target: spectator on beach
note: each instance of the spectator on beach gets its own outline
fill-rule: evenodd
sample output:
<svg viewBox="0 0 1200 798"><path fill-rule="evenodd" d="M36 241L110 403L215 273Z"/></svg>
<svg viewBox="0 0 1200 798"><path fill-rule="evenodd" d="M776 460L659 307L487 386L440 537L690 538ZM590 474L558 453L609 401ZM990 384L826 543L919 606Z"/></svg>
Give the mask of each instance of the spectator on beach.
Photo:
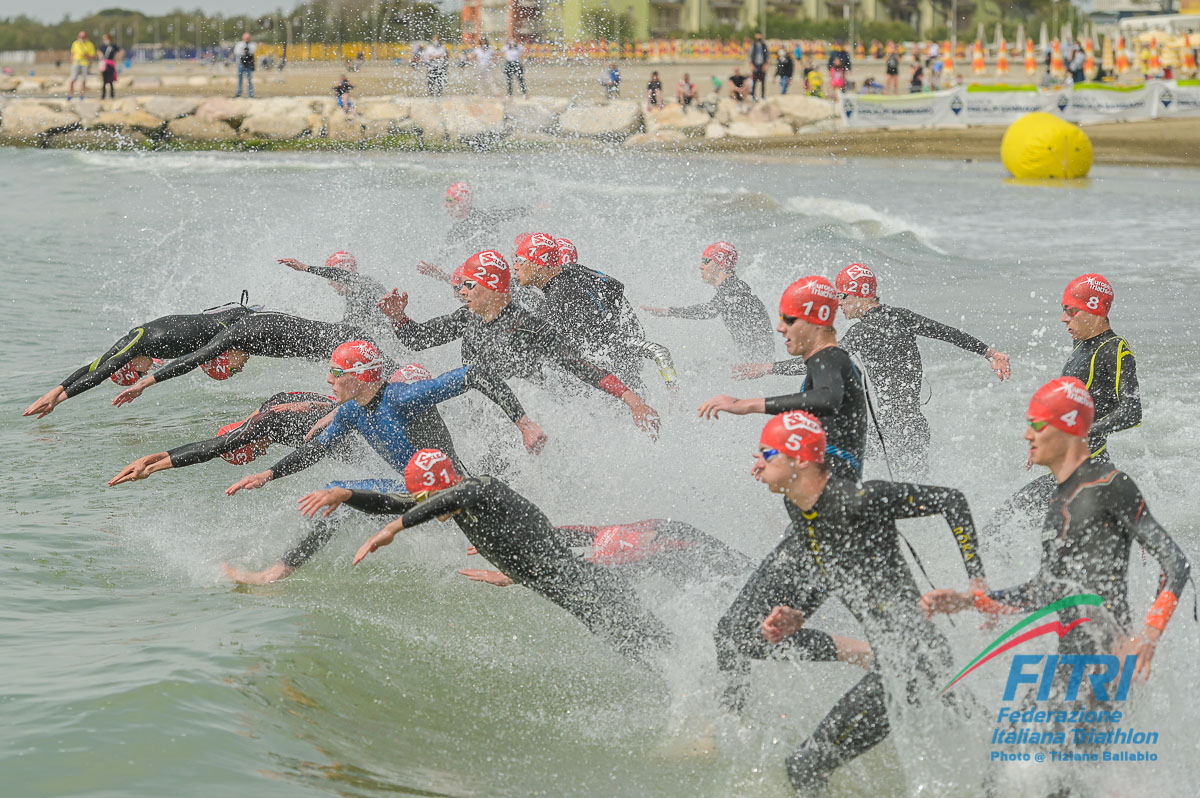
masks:
<svg viewBox="0 0 1200 798"><path fill-rule="evenodd" d="M778 52L778 58L776 63L775 76L779 79L780 87L780 93L786 96L791 81L794 75L795 62L785 49L781 48Z"/></svg>
<svg viewBox="0 0 1200 798"><path fill-rule="evenodd" d="M528 93L524 77L523 63L522 63L525 47L510 38L501 50L505 60L505 73L508 95L513 97L513 82L514 78L518 81L523 95L528 100Z"/></svg>
<svg viewBox="0 0 1200 798"><path fill-rule="evenodd" d="M71 100L74 93L75 80L79 79L80 83L79 98L83 99L86 93L86 82L91 63L96 59L96 50L94 45L88 38L86 31L80 31L76 39L71 46L71 66L69 75L67 101Z"/></svg>
<svg viewBox="0 0 1200 798"><path fill-rule="evenodd" d="M241 97L243 88L243 79L245 79L249 98L254 98L253 73L256 67L256 61L255 56L257 45L252 39L251 33L245 31L241 41L236 44L233 51L233 57L238 69L238 82L235 97Z"/></svg>
<svg viewBox="0 0 1200 798"><path fill-rule="evenodd" d="M888 41L886 50L885 71L885 92L889 94L899 94L899 81L900 59L895 43L892 41Z"/></svg>
<svg viewBox="0 0 1200 798"><path fill-rule="evenodd" d="M601 79L601 84L605 90L605 96L609 99L619 97L621 77L617 63L609 63Z"/></svg>
<svg viewBox="0 0 1200 798"><path fill-rule="evenodd" d="M476 67L479 71L481 87L485 89L488 96L494 96L497 92L494 69L495 64L496 52L490 45L489 41L486 36L481 38L478 46L474 49L473 54Z"/></svg>
<svg viewBox="0 0 1200 798"><path fill-rule="evenodd" d="M927 68L931 67L933 63L940 62L940 47L936 41L931 41L927 49L925 67Z"/></svg>
<svg viewBox="0 0 1200 798"><path fill-rule="evenodd" d="M647 85L647 110L661 110L664 104L662 84L658 71L652 71L650 79Z"/></svg>
<svg viewBox="0 0 1200 798"><path fill-rule="evenodd" d="M424 49L423 56L427 69L427 92L429 96L442 96L446 85L449 58L447 49L442 45L438 36L434 36L430 45Z"/></svg>
<svg viewBox="0 0 1200 798"><path fill-rule="evenodd" d="M920 93L924 91L925 73L924 68L918 60L913 67L912 74L910 80L910 84L909 93Z"/></svg>
<svg viewBox="0 0 1200 798"><path fill-rule="evenodd" d="M1078 43L1075 43L1073 48L1068 67L1071 74L1073 83L1082 83L1086 81L1084 66L1085 64L1085 55Z"/></svg>
<svg viewBox="0 0 1200 798"><path fill-rule="evenodd" d="M348 80L347 76L343 74L340 81L333 86L333 91L336 97L337 105L348 115L354 110L355 106L350 95L354 87Z"/></svg>
<svg viewBox="0 0 1200 798"><path fill-rule="evenodd" d="M686 113L687 107L697 100L698 94L696 86L690 80L690 74L684 73L681 79L677 84L676 99Z"/></svg>
<svg viewBox="0 0 1200 798"><path fill-rule="evenodd" d="M733 67L733 74L728 78L730 85L730 96L740 102L744 102L747 98L747 94L746 85L747 77L741 74L740 67Z"/></svg>
<svg viewBox="0 0 1200 798"><path fill-rule="evenodd" d="M110 98L115 99L115 84L117 77L116 60L122 48L114 43L110 34L104 33L102 37L102 43L99 53L100 66L102 82L102 90L101 99L105 98L107 92Z"/></svg>
<svg viewBox="0 0 1200 798"><path fill-rule="evenodd" d="M805 87L806 93L810 96L820 98L824 98L823 83L823 77L821 73L810 60L806 67L805 78Z"/></svg>
<svg viewBox="0 0 1200 798"><path fill-rule="evenodd" d="M765 100L766 65L769 58L769 52L763 38L763 34L760 32L755 34L754 41L751 47L750 56L750 62L752 71L750 97L754 99L756 88L761 98Z"/></svg>
<svg viewBox="0 0 1200 798"><path fill-rule="evenodd" d="M849 53L844 47L842 41L836 41L831 49L828 61L828 67L833 98L836 99L838 95L846 86L846 73L850 71L851 65Z"/></svg>

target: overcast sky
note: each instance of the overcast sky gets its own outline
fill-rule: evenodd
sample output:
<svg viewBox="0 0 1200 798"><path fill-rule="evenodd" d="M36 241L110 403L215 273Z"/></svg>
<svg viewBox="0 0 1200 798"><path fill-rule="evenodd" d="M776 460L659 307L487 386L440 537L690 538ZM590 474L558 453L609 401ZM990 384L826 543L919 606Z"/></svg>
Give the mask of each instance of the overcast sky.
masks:
<svg viewBox="0 0 1200 798"><path fill-rule="evenodd" d="M107 8L115 7L157 14L177 8L189 10L200 9L209 14L264 14L280 8L288 12L297 5L297 0L4 0L0 5L0 16L5 17L23 14L46 22L57 22L65 15L76 18ZM458 3L442 0L443 7L461 7Z"/></svg>

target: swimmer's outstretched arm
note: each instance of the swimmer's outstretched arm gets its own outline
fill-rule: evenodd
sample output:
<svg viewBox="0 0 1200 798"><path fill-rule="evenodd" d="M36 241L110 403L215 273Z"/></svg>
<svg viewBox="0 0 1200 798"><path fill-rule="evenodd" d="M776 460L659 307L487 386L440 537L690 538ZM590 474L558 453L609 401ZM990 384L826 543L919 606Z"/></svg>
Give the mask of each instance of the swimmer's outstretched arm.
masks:
<svg viewBox="0 0 1200 798"><path fill-rule="evenodd" d="M281 562L278 562L261 571L244 571L234 568L227 563L222 563L222 569L227 576L237 582L244 584L265 585L286 578L296 569Z"/></svg>
<svg viewBox="0 0 1200 798"><path fill-rule="evenodd" d="M150 475L159 471L170 469L174 466L168 452L160 452L141 457L128 464L118 475L108 482L109 487L129 482L144 479Z"/></svg>

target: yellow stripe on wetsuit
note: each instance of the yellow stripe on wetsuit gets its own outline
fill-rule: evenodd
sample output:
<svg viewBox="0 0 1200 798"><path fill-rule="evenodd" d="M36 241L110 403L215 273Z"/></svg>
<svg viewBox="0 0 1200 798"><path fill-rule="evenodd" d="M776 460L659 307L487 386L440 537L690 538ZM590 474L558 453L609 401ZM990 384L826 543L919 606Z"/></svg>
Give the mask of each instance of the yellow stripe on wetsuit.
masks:
<svg viewBox="0 0 1200 798"><path fill-rule="evenodd" d="M143 336L145 332L145 327L139 327L132 341L120 350L112 355L109 359L115 358L128 352ZM89 367L89 372L93 371L99 366L104 355L100 355Z"/></svg>

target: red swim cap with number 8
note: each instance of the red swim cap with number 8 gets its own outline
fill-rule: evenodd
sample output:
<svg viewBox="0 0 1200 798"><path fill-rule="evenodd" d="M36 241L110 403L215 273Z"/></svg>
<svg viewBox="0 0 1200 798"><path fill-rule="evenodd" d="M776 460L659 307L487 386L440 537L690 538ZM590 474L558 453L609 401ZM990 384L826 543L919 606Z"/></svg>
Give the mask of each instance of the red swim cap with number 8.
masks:
<svg viewBox="0 0 1200 798"><path fill-rule="evenodd" d="M775 449L791 458L807 462L823 462L826 454L826 436L821 422L814 416L804 411L794 410L774 416L767 422L760 437L760 446Z"/></svg>
<svg viewBox="0 0 1200 798"><path fill-rule="evenodd" d="M814 275L801 278L787 288L780 299L780 315L802 319L816 325L827 326L833 325L838 307L837 293L835 288L826 278Z"/></svg>
<svg viewBox="0 0 1200 798"><path fill-rule="evenodd" d="M1080 276L1071 281L1065 289L1062 300L1062 306L1069 308L1074 308L1090 314L1107 318L1114 299L1114 291L1110 282L1100 274L1089 273Z"/></svg>
<svg viewBox="0 0 1200 798"><path fill-rule="evenodd" d="M460 481L452 462L445 453L436 449L428 448L417 451L411 458L404 471L406 486L410 494L439 491L451 487Z"/></svg>

